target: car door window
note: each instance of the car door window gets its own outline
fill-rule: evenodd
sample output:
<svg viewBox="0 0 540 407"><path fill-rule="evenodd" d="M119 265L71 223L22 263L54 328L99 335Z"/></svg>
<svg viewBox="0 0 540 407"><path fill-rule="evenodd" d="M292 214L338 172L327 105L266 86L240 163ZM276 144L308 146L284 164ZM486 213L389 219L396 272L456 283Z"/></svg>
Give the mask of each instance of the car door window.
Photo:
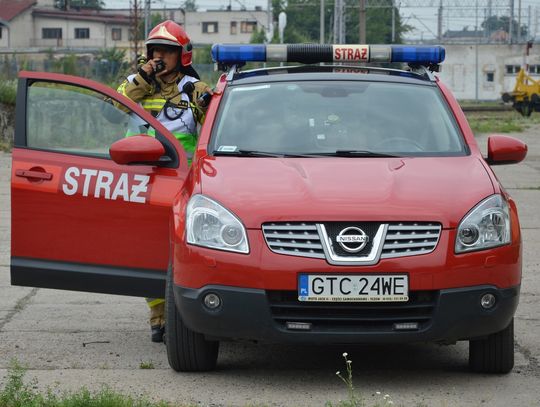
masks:
<svg viewBox="0 0 540 407"><path fill-rule="evenodd" d="M155 136L156 132L146 121L132 113L127 113L114 105L110 100L100 93L86 88L55 82L36 81L28 88L27 103L26 146L32 148L103 158L109 158L109 147L115 141L128 136L138 134L147 134Z"/></svg>

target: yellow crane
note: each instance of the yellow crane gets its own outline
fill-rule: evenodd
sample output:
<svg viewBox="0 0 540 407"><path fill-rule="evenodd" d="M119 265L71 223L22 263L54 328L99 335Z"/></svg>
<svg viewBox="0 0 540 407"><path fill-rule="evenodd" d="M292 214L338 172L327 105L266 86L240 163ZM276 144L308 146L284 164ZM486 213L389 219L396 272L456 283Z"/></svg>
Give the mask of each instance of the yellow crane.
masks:
<svg viewBox="0 0 540 407"><path fill-rule="evenodd" d="M506 92L502 94L502 98L503 102L508 103L512 102L512 105L514 109L524 116L530 116L533 111L540 111L540 80L536 80L531 77L527 71L527 68L522 67L518 73L515 86L512 92ZM532 47L532 42L527 42L526 55L528 57L530 48Z"/></svg>
<svg viewBox="0 0 540 407"><path fill-rule="evenodd" d="M517 76L515 86L512 92L502 93L502 100L506 103L512 102L514 109L524 116L530 116L533 111L540 111L540 80L535 80L528 74L524 68L521 68Z"/></svg>

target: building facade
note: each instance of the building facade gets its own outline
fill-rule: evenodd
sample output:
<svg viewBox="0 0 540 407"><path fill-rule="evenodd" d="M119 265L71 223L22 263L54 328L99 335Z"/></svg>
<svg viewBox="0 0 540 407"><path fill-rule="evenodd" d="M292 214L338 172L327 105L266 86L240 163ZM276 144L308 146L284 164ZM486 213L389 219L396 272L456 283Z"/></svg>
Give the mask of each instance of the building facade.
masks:
<svg viewBox="0 0 540 407"><path fill-rule="evenodd" d="M55 48L66 49L86 49L91 50L116 47L121 48L130 48L129 31L131 24L129 16L104 11L82 10L69 10L65 11L56 9L46 0L42 3L35 0L0 0L0 51L15 52Z"/></svg>
<svg viewBox="0 0 540 407"><path fill-rule="evenodd" d="M524 44L467 44L463 45L453 44L444 45L446 52L446 58L442 65L442 70L439 75L441 79L452 91L459 100L500 100L502 93L510 91L514 88L517 74L522 66L528 61L530 74L536 80L540 80L540 44L533 45L529 56L526 60L525 52L526 48Z"/></svg>

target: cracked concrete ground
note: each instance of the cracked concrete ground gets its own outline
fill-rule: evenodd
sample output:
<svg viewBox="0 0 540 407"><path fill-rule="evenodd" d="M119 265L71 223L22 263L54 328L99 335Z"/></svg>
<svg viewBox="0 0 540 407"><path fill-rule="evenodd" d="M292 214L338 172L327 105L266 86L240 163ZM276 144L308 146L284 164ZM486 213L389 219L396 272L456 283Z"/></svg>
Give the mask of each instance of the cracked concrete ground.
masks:
<svg viewBox="0 0 540 407"><path fill-rule="evenodd" d="M82 385L94 390L105 384L121 392L188 404L220 406L269 405L284 406L323 406L326 401L334 402L347 397L346 387L335 375L336 370L345 370L341 353L347 351L353 361L355 385L370 405L381 400L376 391L390 394L395 404L441 406L536 406L540 405L540 272L540 217L538 213L540 197L540 126L536 125L525 132L514 135L528 143L530 151L525 162L519 165L495 167L498 176L517 202L521 218L524 246L523 280L520 303L516 316L516 366L510 375L478 375L467 372L467 343L450 346L427 344L395 346L318 346L258 345L242 343L223 343L218 371L202 374L177 374L168 367L164 345L150 343L145 302L138 298L10 286L9 267L10 224L9 199L10 155L0 155L0 382L4 384L10 360L16 359L28 368L27 378L36 377L40 389L49 386L64 390L78 390ZM150 363L155 367L151 370L141 369L141 363ZM479 137L479 143L485 151L486 137Z"/></svg>

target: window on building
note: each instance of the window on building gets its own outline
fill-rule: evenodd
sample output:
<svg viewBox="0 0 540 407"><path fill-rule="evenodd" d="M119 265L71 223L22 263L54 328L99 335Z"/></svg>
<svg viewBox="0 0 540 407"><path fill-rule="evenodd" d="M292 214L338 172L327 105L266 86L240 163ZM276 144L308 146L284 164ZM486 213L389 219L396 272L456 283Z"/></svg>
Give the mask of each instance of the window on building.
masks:
<svg viewBox="0 0 540 407"><path fill-rule="evenodd" d="M62 28L43 28L42 31L42 38L45 39L62 39Z"/></svg>
<svg viewBox="0 0 540 407"><path fill-rule="evenodd" d="M257 22L255 21L242 21L241 24L241 33L252 33L255 31L256 31L257 26Z"/></svg>
<svg viewBox="0 0 540 407"><path fill-rule="evenodd" d="M112 40L115 41L121 41L122 39L122 32L121 28L112 28Z"/></svg>
<svg viewBox="0 0 540 407"><path fill-rule="evenodd" d="M530 65L529 68L529 73L532 74L540 74L540 65Z"/></svg>
<svg viewBox="0 0 540 407"><path fill-rule="evenodd" d="M237 33L237 23L236 21L232 21L230 24L230 34L232 35L236 35Z"/></svg>
<svg viewBox="0 0 540 407"><path fill-rule="evenodd" d="M75 38L78 39L86 39L90 38L90 35L89 28L75 28Z"/></svg>
<svg viewBox="0 0 540 407"><path fill-rule="evenodd" d="M486 81L489 82L494 82L494 72L487 72L486 75Z"/></svg>
<svg viewBox="0 0 540 407"><path fill-rule="evenodd" d="M519 66L521 65L505 65L506 74L514 74L518 73L521 67Z"/></svg>
<svg viewBox="0 0 540 407"><path fill-rule="evenodd" d="M202 32L210 34L211 33L218 33L218 22L203 22L202 25Z"/></svg>
<svg viewBox="0 0 540 407"><path fill-rule="evenodd" d="M2 37L2 28L0 25L0 40Z"/></svg>

